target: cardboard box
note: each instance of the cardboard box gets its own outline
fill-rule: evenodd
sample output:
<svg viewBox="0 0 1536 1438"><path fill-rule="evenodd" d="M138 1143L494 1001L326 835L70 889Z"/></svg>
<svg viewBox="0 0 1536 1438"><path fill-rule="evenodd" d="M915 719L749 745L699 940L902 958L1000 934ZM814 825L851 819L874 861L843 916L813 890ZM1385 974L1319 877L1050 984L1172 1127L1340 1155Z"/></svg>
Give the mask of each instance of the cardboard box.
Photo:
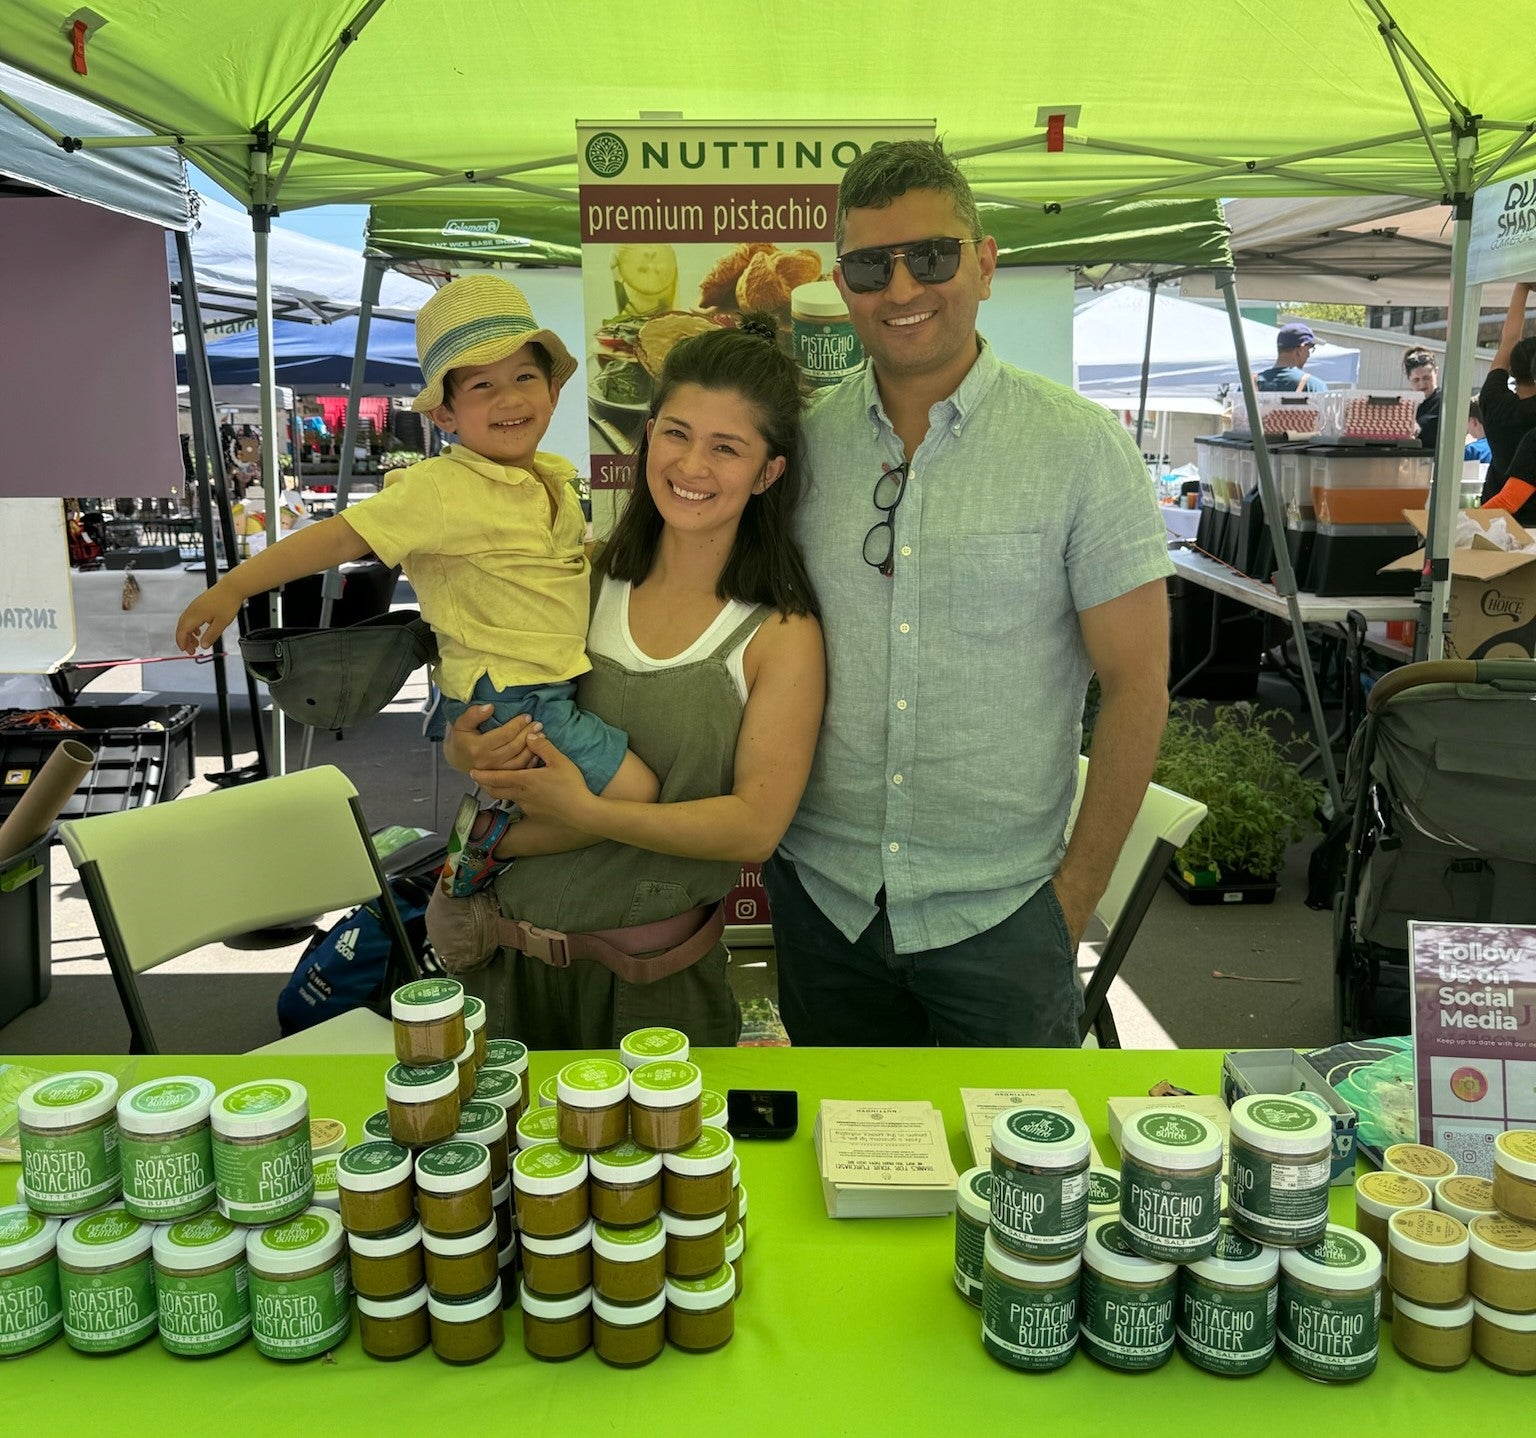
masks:
<svg viewBox="0 0 1536 1438"><path fill-rule="evenodd" d="M1288 1094L1303 1091L1315 1094L1326 1101L1333 1115L1334 1142L1330 1186L1353 1186L1355 1172L1357 1115L1300 1051L1289 1049L1232 1051L1224 1056L1222 1074L1222 1100L1229 1109L1239 1099L1254 1094Z"/></svg>
<svg viewBox="0 0 1536 1438"><path fill-rule="evenodd" d="M1111 1097L1107 1104L1109 1134L1117 1149L1121 1148L1121 1135L1124 1125L1136 1114L1148 1109L1171 1109L1194 1113L1212 1123L1221 1133L1225 1162L1230 1136L1230 1117L1227 1105L1213 1095L1194 1094L1154 1097L1146 1095Z"/></svg>
<svg viewBox="0 0 1536 1438"><path fill-rule="evenodd" d="M1448 630L1444 657L1475 660L1491 658L1536 657L1536 551L1509 552L1480 537L1472 546L1452 550ZM1505 510L1465 510L1467 517L1485 531L1495 520L1504 520L1510 533L1526 545L1536 542ZM1427 557L1425 549L1385 565L1381 572L1421 572ZM1421 536L1427 535L1428 512L1417 510L1404 513Z"/></svg>
<svg viewBox="0 0 1536 1438"><path fill-rule="evenodd" d="M1019 1106L1037 1106L1057 1109L1070 1114L1086 1124L1086 1119L1072 1094L1068 1090L1050 1089L987 1089L961 1088L961 1094L966 1120L967 1141L971 1152L973 1166L988 1167L991 1162L991 1131L993 1119L1000 1111ZM1095 1166L1103 1166L1097 1147L1090 1137L1090 1163Z"/></svg>

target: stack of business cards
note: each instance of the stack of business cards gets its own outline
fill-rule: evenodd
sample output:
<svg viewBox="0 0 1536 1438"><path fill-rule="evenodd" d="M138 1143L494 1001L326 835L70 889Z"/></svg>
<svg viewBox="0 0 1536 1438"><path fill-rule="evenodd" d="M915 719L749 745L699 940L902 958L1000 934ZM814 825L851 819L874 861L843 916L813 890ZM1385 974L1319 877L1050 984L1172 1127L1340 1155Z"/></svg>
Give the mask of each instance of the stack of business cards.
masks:
<svg viewBox="0 0 1536 1438"><path fill-rule="evenodd" d="M929 1103L823 1100L818 1110L814 1137L828 1216L833 1218L939 1216L954 1212L958 1176L950 1158L941 1114Z"/></svg>

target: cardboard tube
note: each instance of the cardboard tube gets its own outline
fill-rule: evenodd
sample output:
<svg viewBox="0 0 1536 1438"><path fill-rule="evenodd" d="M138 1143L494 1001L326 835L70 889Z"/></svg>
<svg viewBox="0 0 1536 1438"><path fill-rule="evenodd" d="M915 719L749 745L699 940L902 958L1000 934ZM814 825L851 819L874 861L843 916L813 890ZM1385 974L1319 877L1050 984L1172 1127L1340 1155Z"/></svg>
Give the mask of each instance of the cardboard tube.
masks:
<svg viewBox="0 0 1536 1438"><path fill-rule="evenodd" d="M57 746L25 790L16 806L0 825L0 864L22 852L44 835L95 764L96 753L80 741L68 738Z"/></svg>

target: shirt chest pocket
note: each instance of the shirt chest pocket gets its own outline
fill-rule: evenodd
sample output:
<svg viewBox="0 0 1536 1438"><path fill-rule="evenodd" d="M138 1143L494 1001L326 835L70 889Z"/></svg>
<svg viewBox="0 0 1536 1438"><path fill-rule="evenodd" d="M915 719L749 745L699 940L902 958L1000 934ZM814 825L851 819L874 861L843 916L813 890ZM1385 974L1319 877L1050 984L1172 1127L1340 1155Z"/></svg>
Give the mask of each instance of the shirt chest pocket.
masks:
<svg viewBox="0 0 1536 1438"><path fill-rule="evenodd" d="M959 535L948 541L951 547L948 563L948 621L951 631L976 637L993 638L1004 636L1031 621L1040 587L1040 566L1043 538L1039 533L995 534Z"/></svg>

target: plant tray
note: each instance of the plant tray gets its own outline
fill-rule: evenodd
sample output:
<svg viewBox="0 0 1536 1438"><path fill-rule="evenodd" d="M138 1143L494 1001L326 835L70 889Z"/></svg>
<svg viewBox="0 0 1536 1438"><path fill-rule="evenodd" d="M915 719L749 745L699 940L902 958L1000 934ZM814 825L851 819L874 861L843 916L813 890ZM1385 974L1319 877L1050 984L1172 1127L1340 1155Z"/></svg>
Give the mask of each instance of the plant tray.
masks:
<svg viewBox="0 0 1536 1438"><path fill-rule="evenodd" d="M1240 875L1209 883L1190 883L1178 868L1170 864L1165 875L1170 885L1186 902L1197 905L1238 904L1269 904L1273 902L1279 886L1278 879L1264 879L1246 875Z"/></svg>

